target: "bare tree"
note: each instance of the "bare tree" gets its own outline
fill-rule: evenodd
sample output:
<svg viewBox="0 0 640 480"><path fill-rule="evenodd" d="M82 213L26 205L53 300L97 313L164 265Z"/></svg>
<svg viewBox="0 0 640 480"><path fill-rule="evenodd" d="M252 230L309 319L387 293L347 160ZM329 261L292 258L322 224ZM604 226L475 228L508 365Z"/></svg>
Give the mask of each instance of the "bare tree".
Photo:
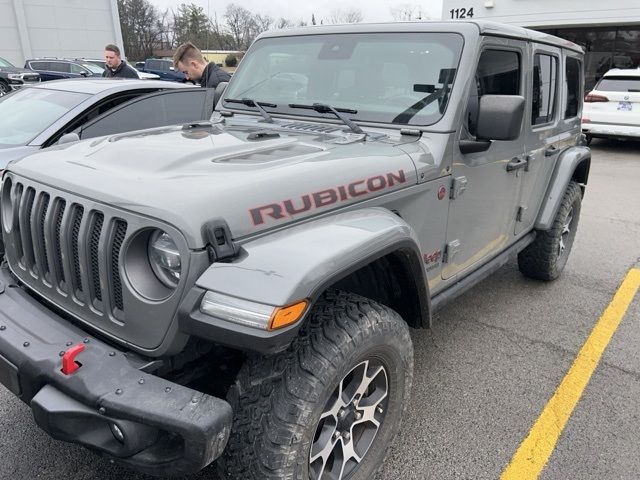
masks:
<svg viewBox="0 0 640 480"><path fill-rule="evenodd" d="M153 51L162 40L163 32L166 26L161 19L156 8L147 0L118 0L118 9L120 17L121 29L123 37L124 50L129 59L143 59L152 55ZM166 20L166 14L163 18Z"/></svg>
<svg viewBox="0 0 640 480"><path fill-rule="evenodd" d="M358 9L353 8L349 9L337 9L332 11L330 17L330 22L334 24L358 23L363 20L363 13Z"/></svg>
<svg viewBox="0 0 640 480"><path fill-rule="evenodd" d="M292 27L293 25L291 21L283 17L282 17L276 21L274 26L276 29L280 29Z"/></svg>
<svg viewBox="0 0 640 480"><path fill-rule="evenodd" d="M429 20L429 16L425 14L420 6L415 4L403 3L390 8L390 12L392 16L395 21L412 21Z"/></svg>

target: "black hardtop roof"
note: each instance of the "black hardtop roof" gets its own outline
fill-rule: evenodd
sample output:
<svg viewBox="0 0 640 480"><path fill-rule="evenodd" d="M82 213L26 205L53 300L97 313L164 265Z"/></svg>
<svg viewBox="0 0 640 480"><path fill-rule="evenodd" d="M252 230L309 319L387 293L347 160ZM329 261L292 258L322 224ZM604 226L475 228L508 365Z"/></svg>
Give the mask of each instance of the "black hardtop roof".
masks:
<svg viewBox="0 0 640 480"><path fill-rule="evenodd" d="M395 22L383 23L367 23L336 25L328 25L301 27L286 29L272 30L261 34L258 38L322 34L353 33L389 33L412 32L457 32L465 34L490 35L542 43L583 53L583 49L577 44L555 36L517 26L482 20L456 20L452 21Z"/></svg>

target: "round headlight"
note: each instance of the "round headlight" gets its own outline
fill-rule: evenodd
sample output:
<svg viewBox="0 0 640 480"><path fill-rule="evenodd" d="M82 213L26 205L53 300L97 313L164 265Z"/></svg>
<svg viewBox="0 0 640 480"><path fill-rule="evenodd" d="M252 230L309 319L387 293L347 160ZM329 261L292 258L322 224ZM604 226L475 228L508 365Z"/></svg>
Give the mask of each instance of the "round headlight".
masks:
<svg viewBox="0 0 640 480"><path fill-rule="evenodd" d="M151 235L149 239L148 250L149 261L154 272L158 279L166 286L170 288L175 288L178 284L180 279L181 265L181 260L179 251L177 246L173 239L165 232L161 230L156 230Z"/></svg>

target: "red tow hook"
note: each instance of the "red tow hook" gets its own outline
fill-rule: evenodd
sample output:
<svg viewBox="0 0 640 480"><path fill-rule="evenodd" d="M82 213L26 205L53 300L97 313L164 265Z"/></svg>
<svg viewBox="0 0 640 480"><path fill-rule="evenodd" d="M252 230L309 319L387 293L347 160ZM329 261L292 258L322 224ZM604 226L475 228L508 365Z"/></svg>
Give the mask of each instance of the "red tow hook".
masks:
<svg viewBox="0 0 640 480"><path fill-rule="evenodd" d="M75 361L75 357L85 349L85 344L78 344L68 349L65 353L62 358L62 373L66 375L70 375L76 371L81 367L81 364Z"/></svg>

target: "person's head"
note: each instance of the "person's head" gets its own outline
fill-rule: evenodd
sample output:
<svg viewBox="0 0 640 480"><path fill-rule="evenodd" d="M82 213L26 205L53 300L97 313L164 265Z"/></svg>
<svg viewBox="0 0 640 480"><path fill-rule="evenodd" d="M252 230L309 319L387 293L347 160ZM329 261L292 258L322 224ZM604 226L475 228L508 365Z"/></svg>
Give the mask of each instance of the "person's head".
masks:
<svg viewBox="0 0 640 480"><path fill-rule="evenodd" d="M188 80L196 82L200 81L207 63L202 54L201 51L190 42L188 42L179 46L174 54L173 61L175 70L183 72Z"/></svg>
<svg viewBox="0 0 640 480"><path fill-rule="evenodd" d="M118 67L122 61L121 58L121 53L119 48L116 45L110 44L105 47L104 55L106 66L109 68L114 69Z"/></svg>

